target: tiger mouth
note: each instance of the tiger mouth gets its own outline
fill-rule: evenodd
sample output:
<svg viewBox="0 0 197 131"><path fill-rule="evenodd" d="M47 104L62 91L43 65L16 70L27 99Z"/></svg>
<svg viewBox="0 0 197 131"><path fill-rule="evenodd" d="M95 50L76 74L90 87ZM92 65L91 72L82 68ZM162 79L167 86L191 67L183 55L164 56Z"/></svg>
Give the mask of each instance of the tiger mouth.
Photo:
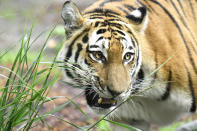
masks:
<svg viewBox="0 0 197 131"><path fill-rule="evenodd" d="M99 94L92 89L88 88L86 88L85 93L87 104L91 107L98 107L106 109L116 105L117 103L117 101L113 98L104 98L99 96Z"/></svg>

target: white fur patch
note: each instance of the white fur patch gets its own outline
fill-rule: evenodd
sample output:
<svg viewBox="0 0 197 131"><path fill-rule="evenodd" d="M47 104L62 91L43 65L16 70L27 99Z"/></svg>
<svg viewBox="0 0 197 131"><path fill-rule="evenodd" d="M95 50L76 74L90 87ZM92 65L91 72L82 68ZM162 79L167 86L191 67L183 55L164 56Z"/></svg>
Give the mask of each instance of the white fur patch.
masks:
<svg viewBox="0 0 197 131"><path fill-rule="evenodd" d="M148 13L147 13L144 19L144 22L142 27L140 31L141 31L143 34L146 28L147 28L149 19L148 18Z"/></svg>
<svg viewBox="0 0 197 131"><path fill-rule="evenodd" d="M141 18L142 16L142 12L141 14L140 10L135 10L131 12L130 15L132 15L137 18Z"/></svg>
<svg viewBox="0 0 197 131"><path fill-rule="evenodd" d="M94 31L90 37L89 44L89 46L94 45L96 45L100 48L94 48L90 50L93 51L101 51L106 58L107 58L107 50L109 47L109 40L104 38L98 41L97 40L101 37L103 36L100 34L96 34L96 31Z"/></svg>

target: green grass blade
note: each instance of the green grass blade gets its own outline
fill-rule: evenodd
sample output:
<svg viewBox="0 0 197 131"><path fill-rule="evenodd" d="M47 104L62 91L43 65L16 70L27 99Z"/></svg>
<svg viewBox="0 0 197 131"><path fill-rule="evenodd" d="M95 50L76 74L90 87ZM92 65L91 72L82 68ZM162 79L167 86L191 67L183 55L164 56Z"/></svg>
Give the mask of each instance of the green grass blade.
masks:
<svg viewBox="0 0 197 131"><path fill-rule="evenodd" d="M83 89L82 88L81 86L75 86L75 85L65 81L61 80L59 81L62 82L62 83L67 85L73 88Z"/></svg>
<svg viewBox="0 0 197 131"><path fill-rule="evenodd" d="M52 114L53 114L59 111L64 108L66 108L64 107L71 103L74 99L82 95L83 93L82 91L81 93L77 95L71 99L66 102L55 109L47 113L46 113L39 117L34 118L34 122L36 122L40 120L41 119L43 119L51 115Z"/></svg>
<svg viewBox="0 0 197 131"><path fill-rule="evenodd" d="M129 125L117 122L105 119L104 120L118 126L128 129L131 131L142 131L142 130L135 128Z"/></svg>
<svg viewBox="0 0 197 131"><path fill-rule="evenodd" d="M84 129L80 127L75 124L73 124L73 123L63 119L55 115L49 115L56 118L62 121L67 123L76 128L79 129L83 130Z"/></svg>
<svg viewBox="0 0 197 131"><path fill-rule="evenodd" d="M91 120L87 114L78 106L75 102L71 100L72 104L85 116L89 121Z"/></svg>

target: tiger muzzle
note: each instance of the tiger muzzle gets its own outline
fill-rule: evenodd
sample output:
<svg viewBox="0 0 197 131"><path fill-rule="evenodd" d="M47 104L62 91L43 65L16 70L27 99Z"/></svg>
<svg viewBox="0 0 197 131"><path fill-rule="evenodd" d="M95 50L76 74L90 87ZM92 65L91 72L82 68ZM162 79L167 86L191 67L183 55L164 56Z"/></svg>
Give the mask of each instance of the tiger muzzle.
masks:
<svg viewBox="0 0 197 131"><path fill-rule="evenodd" d="M86 88L85 93L86 98L87 102L90 107L96 107L105 108L103 109L109 108L116 105L117 103L115 99L113 98L106 98L102 97L95 91L91 88Z"/></svg>

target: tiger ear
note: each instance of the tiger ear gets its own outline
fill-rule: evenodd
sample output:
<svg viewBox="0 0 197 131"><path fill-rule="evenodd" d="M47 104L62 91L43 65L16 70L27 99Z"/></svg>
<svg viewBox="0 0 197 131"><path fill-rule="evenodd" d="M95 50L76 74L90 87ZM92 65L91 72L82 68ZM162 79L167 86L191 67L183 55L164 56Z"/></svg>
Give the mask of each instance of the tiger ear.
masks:
<svg viewBox="0 0 197 131"><path fill-rule="evenodd" d="M134 10L129 14L125 17L128 18L131 23L132 24L134 29L138 31L143 31L145 30L148 23L148 18L147 11L146 7L140 7Z"/></svg>
<svg viewBox="0 0 197 131"><path fill-rule="evenodd" d="M74 3L70 1L66 1L63 6L61 14L63 21L64 19L65 27L66 35L69 37L72 33L75 30L81 27L83 23L83 18L78 8Z"/></svg>

